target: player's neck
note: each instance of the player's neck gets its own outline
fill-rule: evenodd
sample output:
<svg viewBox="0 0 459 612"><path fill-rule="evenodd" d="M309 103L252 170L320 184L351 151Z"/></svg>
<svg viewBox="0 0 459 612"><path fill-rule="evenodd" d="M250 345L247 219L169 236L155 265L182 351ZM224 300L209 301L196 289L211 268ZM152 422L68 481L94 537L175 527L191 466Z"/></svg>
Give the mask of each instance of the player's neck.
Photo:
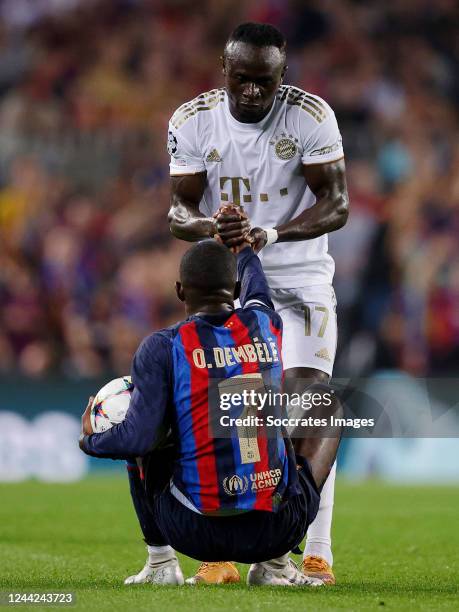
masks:
<svg viewBox="0 0 459 612"><path fill-rule="evenodd" d="M237 122L245 124L256 124L261 122L270 112L276 100L273 100L272 104L262 113L254 117L249 117L245 115L240 113L235 105L233 105L230 100L228 106L231 115Z"/></svg>
<svg viewBox="0 0 459 612"><path fill-rule="evenodd" d="M205 315L214 315L231 313L234 309L234 302L226 302L216 303L186 304L186 313L188 317L194 315L198 316Z"/></svg>

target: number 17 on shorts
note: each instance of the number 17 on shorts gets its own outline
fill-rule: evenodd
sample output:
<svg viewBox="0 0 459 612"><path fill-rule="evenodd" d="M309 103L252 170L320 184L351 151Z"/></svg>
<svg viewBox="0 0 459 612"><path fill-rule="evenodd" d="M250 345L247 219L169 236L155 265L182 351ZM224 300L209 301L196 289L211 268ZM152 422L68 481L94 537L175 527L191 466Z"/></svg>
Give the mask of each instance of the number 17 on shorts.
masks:
<svg viewBox="0 0 459 612"><path fill-rule="evenodd" d="M333 288L328 286L315 291L310 287L301 289L280 289L271 291L275 307L283 321L283 348L282 353L284 369L299 367L312 368L323 371L331 376L336 352L337 336L336 303Z"/></svg>

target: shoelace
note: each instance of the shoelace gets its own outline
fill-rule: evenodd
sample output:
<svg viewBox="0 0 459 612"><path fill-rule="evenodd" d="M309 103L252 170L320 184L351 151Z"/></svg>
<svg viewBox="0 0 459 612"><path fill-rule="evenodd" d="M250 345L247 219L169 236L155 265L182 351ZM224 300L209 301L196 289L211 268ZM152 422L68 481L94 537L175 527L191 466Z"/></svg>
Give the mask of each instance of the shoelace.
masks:
<svg viewBox="0 0 459 612"><path fill-rule="evenodd" d="M318 571L318 572L327 570L327 565L325 561L321 558L316 556L308 556L304 561L304 566L310 571Z"/></svg>
<svg viewBox="0 0 459 612"><path fill-rule="evenodd" d="M295 569L299 571L298 565L297 565L293 559L289 558L288 561L288 565L289 565Z"/></svg>
<svg viewBox="0 0 459 612"><path fill-rule="evenodd" d="M221 561L223 562L202 562L197 572L198 576L206 573L211 570L212 570L213 567L221 565L224 565L228 562Z"/></svg>
<svg viewBox="0 0 459 612"><path fill-rule="evenodd" d="M295 576L290 580L296 584L301 584L305 582L307 582L307 578L300 570L298 566L293 560L294 559L289 558L288 563L289 566L295 570Z"/></svg>

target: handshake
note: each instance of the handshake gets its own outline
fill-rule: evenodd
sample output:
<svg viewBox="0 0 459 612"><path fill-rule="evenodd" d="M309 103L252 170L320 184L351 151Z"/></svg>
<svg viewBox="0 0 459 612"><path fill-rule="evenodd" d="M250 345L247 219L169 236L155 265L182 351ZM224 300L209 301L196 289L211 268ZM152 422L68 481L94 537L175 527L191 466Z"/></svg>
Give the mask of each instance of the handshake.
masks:
<svg viewBox="0 0 459 612"><path fill-rule="evenodd" d="M250 246L256 254L268 243L267 231L259 227L251 228L249 219L242 206L237 205L233 203L229 203L221 206L213 216L215 220L217 233L214 236L215 240L228 247L235 255L248 246Z"/></svg>

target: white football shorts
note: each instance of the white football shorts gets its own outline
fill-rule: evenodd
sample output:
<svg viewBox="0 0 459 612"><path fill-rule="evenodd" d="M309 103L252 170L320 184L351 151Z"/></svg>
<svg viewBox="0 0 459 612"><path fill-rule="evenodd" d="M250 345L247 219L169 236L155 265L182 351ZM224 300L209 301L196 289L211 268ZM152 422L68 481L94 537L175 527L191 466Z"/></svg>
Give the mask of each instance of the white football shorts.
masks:
<svg viewBox="0 0 459 612"><path fill-rule="evenodd" d="M336 299L334 290L331 285L320 285L291 289L278 288L270 290L275 309L283 319L283 343L282 354L284 370L296 367L303 367L312 368L323 371L331 376L336 352L337 335Z"/></svg>

